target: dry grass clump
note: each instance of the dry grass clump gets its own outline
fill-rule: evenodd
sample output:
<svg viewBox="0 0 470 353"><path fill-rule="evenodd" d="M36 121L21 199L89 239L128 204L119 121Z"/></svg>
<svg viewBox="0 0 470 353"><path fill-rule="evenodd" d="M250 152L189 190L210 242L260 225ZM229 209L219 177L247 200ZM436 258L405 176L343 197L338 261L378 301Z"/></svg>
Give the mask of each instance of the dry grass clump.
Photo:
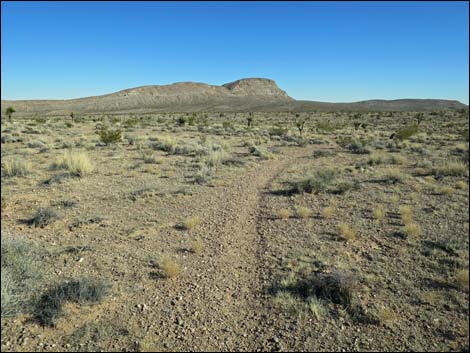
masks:
<svg viewBox="0 0 470 353"><path fill-rule="evenodd" d="M36 294L40 287L44 273L43 269L45 264L41 262L41 254L29 243L18 237L2 232L1 243L1 317L12 317L20 313L31 312L31 300Z"/></svg>
<svg viewBox="0 0 470 353"><path fill-rule="evenodd" d="M438 193L444 195L450 195L454 193L455 193L455 189L451 186L438 186L440 187L436 187L435 190Z"/></svg>
<svg viewBox="0 0 470 353"><path fill-rule="evenodd" d="M95 278L85 278L87 277L76 280L66 281L52 288L43 294L36 304L34 311L34 320L42 326L54 327L56 319L61 315L63 306L67 302L75 302L80 304L91 303L98 303L109 293L111 286L108 281Z"/></svg>
<svg viewBox="0 0 470 353"><path fill-rule="evenodd" d="M149 164L161 164L163 163L163 159L158 157L152 153L150 152L148 152L143 154L143 159L144 163Z"/></svg>
<svg viewBox="0 0 470 353"><path fill-rule="evenodd" d="M160 260L158 265L161 271L162 271L162 275L166 278L173 278L177 277L180 273L181 272L181 268L179 264L168 256L162 256Z"/></svg>
<svg viewBox="0 0 470 353"><path fill-rule="evenodd" d="M194 229L196 227L200 224L201 221L199 217L197 216L193 216L191 217L190 217L184 221L183 221L181 225L183 229L190 230Z"/></svg>
<svg viewBox="0 0 470 353"><path fill-rule="evenodd" d="M312 214L312 210L306 207L298 207L296 211L299 218L309 218Z"/></svg>
<svg viewBox="0 0 470 353"><path fill-rule="evenodd" d="M197 255L199 255L202 253L203 249L203 243L201 239L199 238L197 238L192 242L191 247L191 252L192 252Z"/></svg>
<svg viewBox="0 0 470 353"><path fill-rule="evenodd" d="M398 168L389 167L379 172L379 178L381 181L393 184L402 183L405 179L405 175L401 172L402 171Z"/></svg>
<svg viewBox="0 0 470 353"><path fill-rule="evenodd" d="M156 150L161 150L169 153L173 153L177 143L174 139L166 137L159 137L157 138L150 138L148 139L155 142L151 144L152 148Z"/></svg>
<svg viewBox="0 0 470 353"><path fill-rule="evenodd" d="M420 225L416 223L412 222L405 224L404 228L403 229L403 233L408 236L416 238L421 236L422 234L422 230Z"/></svg>
<svg viewBox="0 0 470 353"><path fill-rule="evenodd" d="M457 181L454 185L454 188L459 190L463 190L467 188L467 182L462 180L459 180L461 181Z"/></svg>
<svg viewBox="0 0 470 353"><path fill-rule="evenodd" d="M276 213L278 217L278 218L283 219L287 219L291 217L292 216L292 212L288 209L282 208L284 209L279 209Z"/></svg>
<svg viewBox="0 0 470 353"><path fill-rule="evenodd" d="M431 174L440 177L447 176L468 177L469 173L468 165L462 162L456 161L448 161L432 168L431 170Z"/></svg>
<svg viewBox="0 0 470 353"><path fill-rule="evenodd" d="M347 241L348 241L352 240L356 238L357 233L356 229L355 229L347 224L343 223L342 223L338 225L338 227L337 231L339 236L343 239Z"/></svg>
<svg viewBox="0 0 470 353"><path fill-rule="evenodd" d="M395 320L396 318L396 314L390 309L386 307L381 307L373 311L372 315L375 320L380 324L385 325L389 324Z"/></svg>
<svg viewBox="0 0 470 353"><path fill-rule="evenodd" d="M55 161L52 166L53 169L63 169L68 170L72 174L78 176L82 176L87 175L93 172L94 166L87 154L85 152L69 151L65 151L61 156L57 157Z"/></svg>
<svg viewBox="0 0 470 353"><path fill-rule="evenodd" d="M220 150L209 151L208 153L202 160L207 166L212 168L218 166L227 160L228 156L226 152L224 150L220 149Z"/></svg>
<svg viewBox="0 0 470 353"><path fill-rule="evenodd" d="M458 286L463 289L468 291L469 289L469 270L467 269L461 269L456 272L455 279Z"/></svg>
<svg viewBox="0 0 470 353"><path fill-rule="evenodd" d="M276 294L273 300L274 305L292 314L301 315L305 308L304 303L297 298L290 292L286 290L279 290Z"/></svg>
<svg viewBox="0 0 470 353"><path fill-rule="evenodd" d="M311 296L313 297L309 297L307 302L309 311L314 315L317 320L318 320L323 316L325 315L326 311L325 307L322 301L315 296Z"/></svg>
<svg viewBox="0 0 470 353"><path fill-rule="evenodd" d="M383 208L383 207L378 206L372 210L372 212L374 219L378 222L382 222L384 219L386 214L384 209Z"/></svg>
<svg viewBox="0 0 470 353"><path fill-rule="evenodd" d="M335 208L331 206L328 206L324 208L321 213L323 218L327 219L333 217L335 213Z"/></svg>
<svg viewBox="0 0 470 353"><path fill-rule="evenodd" d="M32 170L32 166L30 162L17 158L13 158L11 159L7 159L2 163L3 171L2 175L6 177L23 176L30 174Z"/></svg>
<svg viewBox="0 0 470 353"><path fill-rule="evenodd" d="M413 211L411 207L409 206L401 206L399 209L399 211L402 221L405 225L412 222L413 220Z"/></svg>

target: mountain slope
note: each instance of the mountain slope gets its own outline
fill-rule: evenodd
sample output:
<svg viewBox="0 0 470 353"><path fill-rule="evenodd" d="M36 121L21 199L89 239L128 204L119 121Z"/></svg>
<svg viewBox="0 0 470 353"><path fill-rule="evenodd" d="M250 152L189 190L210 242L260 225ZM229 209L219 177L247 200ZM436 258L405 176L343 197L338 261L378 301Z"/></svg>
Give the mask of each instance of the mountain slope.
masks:
<svg viewBox="0 0 470 353"><path fill-rule="evenodd" d="M76 99L62 100L1 100L2 115L8 106L13 106L17 111L16 115L29 115L33 114L52 115L70 114L70 112L79 113L145 112L194 111L295 111L336 110L355 110L370 111L389 110L393 111L406 110L434 110L468 108L458 101L427 99L373 100L351 103L331 103L307 101L297 101L287 95L273 80L262 78L249 78L239 80L219 86L202 83L184 82L165 85L156 85L133 88L109 94Z"/></svg>

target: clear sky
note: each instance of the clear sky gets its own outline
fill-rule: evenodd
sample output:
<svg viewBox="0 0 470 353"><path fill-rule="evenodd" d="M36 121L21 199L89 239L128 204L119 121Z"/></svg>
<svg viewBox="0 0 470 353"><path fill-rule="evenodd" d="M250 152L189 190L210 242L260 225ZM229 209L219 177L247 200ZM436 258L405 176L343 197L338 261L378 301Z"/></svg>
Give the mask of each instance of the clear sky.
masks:
<svg viewBox="0 0 470 353"><path fill-rule="evenodd" d="M320 101L347 102L370 99L429 98L455 99L467 104L469 100L469 2L160 2L1 2L1 99L61 99L103 94L137 86L190 81L221 84L248 77L272 78L294 98Z"/></svg>

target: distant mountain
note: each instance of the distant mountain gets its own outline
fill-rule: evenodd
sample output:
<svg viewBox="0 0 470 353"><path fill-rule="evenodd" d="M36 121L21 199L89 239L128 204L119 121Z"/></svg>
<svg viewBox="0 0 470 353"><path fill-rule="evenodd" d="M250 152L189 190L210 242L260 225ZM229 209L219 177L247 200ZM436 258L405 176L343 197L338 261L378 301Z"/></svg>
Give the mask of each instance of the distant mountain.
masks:
<svg viewBox="0 0 470 353"><path fill-rule="evenodd" d="M2 117L7 107L12 106L16 109L16 116L37 114L42 115L68 115L72 112L80 114L107 113L146 112L223 111L326 111L341 110L364 111L423 111L467 108L468 106L457 101L429 99L372 100L350 103L332 103L296 100L287 95L285 91L281 90L273 80L262 78L247 78L219 86L202 83L184 82L165 85L156 85L133 88L109 94L76 99L62 100L1 100Z"/></svg>

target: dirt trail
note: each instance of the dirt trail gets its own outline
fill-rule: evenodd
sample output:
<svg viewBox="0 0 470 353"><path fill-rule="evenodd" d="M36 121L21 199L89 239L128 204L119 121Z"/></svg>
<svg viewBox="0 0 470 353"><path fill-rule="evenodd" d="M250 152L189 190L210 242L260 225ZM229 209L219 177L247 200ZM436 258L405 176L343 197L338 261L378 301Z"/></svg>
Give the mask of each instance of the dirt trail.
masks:
<svg viewBox="0 0 470 353"><path fill-rule="evenodd" d="M230 350L259 350L267 344L260 336L265 324L263 293L260 282L261 272L259 255L260 237L257 230L257 221L260 216L260 203L263 193L274 178L288 166L296 161L295 156L281 156L277 159L263 162L255 168L250 170L223 193L217 194L204 217L203 227L205 232L205 249L211 253L202 260L195 261L191 267L186 269L185 276L193 281L193 286L181 284L180 302L176 305L190 308L184 317L175 321L183 327L176 335L175 341L163 348L175 350L205 350L209 351Z"/></svg>

